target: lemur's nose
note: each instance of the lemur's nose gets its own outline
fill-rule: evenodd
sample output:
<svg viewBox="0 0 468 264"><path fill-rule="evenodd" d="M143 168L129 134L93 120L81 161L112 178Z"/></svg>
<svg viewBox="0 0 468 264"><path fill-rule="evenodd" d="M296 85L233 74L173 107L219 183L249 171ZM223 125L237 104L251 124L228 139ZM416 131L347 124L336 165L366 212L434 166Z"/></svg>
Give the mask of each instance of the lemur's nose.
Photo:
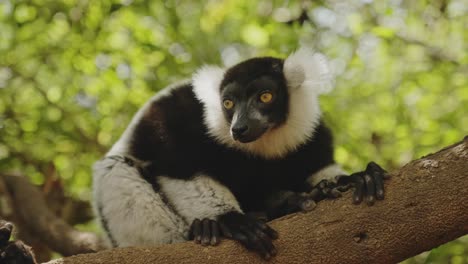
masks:
<svg viewBox="0 0 468 264"><path fill-rule="evenodd" d="M232 131L233 135L234 138L238 138L244 136L248 130L248 126L246 125L238 125L240 126L236 126L232 127Z"/></svg>

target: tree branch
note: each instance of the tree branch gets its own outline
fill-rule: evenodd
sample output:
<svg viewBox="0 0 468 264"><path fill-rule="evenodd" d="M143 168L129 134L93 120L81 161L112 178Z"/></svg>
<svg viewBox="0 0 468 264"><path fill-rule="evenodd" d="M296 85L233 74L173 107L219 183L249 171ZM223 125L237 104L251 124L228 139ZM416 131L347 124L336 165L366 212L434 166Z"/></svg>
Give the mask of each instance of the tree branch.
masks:
<svg viewBox="0 0 468 264"><path fill-rule="evenodd" d="M76 230L54 214L47 206L46 202L42 194L37 187L31 185L25 177L9 174L0 174L0 180L2 180L7 189L10 202L14 210L16 222L20 222L20 227L24 228L35 237L39 239L50 248L66 256L82 253L94 252L103 248L102 243L96 234Z"/></svg>
<svg viewBox="0 0 468 264"><path fill-rule="evenodd" d="M269 263L395 263L447 242L468 233L468 136L464 141L410 163L392 173L392 179L387 181L386 199L370 207L364 205L356 206L351 204L351 196L349 192L339 199L320 202L313 212L293 214L276 220L270 223L280 233L280 237L275 243L280 253ZM54 264L65 263L69 264L80 263L252 263L265 263L257 255L248 252L238 244L225 239L218 247L204 247L190 242L156 247L120 248L89 254L74 256L49 262Z"/></svg>

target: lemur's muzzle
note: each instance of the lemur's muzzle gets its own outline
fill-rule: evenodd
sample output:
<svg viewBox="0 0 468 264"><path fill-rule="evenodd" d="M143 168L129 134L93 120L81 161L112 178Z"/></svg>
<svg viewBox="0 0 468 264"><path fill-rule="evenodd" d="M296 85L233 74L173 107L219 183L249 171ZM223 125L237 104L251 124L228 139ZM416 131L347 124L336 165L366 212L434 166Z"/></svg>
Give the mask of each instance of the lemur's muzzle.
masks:
<svg viewBox="0 0 468 264"><path fill-rule="evenodd" d="M262 121L258 119L248 118L250 117L244 117L240 116L231 127L231 131L233 139L242 143L246 143L254 141L261 137L268 127L264 125Z"/></svg>

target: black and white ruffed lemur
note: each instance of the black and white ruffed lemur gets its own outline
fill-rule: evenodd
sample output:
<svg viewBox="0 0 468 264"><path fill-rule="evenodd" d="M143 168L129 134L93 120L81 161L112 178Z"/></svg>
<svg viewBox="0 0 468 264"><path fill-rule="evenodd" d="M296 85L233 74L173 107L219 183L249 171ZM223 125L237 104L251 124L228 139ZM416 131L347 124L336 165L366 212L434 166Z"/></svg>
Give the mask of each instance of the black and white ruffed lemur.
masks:
<svg viewBox="0 0 468 264"><path fill-rule="evenodd" d="M253 58L226 69L213 66L206 66L197 71L190 81L168 87L149 100L137 113L121 137L103 159L94 164L93 183L94 207L110 245L116 247L173 243L192 239L204 245L216 245L222 236L235 240L267 259L277 253L273 243L278 234L258 217L259 213L268 220L290 213L313 208L314 202L326 198L338 196L341 191L354 187L354 203L365 199L369 205L384 197L383 179L386 172L372 161L364 171L347 175L333 159L332 135L322 120L318 99L319 94L331 89L333 80L324 55L302 48L285 59L267 57Z"/></svg>

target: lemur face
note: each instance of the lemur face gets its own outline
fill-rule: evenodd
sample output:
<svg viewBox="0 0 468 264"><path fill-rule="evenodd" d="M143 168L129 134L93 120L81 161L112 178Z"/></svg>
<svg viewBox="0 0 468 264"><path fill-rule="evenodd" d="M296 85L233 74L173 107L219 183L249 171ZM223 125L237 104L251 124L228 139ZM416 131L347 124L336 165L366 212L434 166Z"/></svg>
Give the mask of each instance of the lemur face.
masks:
<svg viewBox="0 0 468 264"><path fill-rule="evenodd" d="M244 143L252 142L261 137L264 133L281 125L286 120L288 113L288 91L282 70L283 66L282 60L271 58L256 58L240 63L227 71L221 84L220 97L224 116L230 125L230 132L233 139L239 142Z"/></svg>

